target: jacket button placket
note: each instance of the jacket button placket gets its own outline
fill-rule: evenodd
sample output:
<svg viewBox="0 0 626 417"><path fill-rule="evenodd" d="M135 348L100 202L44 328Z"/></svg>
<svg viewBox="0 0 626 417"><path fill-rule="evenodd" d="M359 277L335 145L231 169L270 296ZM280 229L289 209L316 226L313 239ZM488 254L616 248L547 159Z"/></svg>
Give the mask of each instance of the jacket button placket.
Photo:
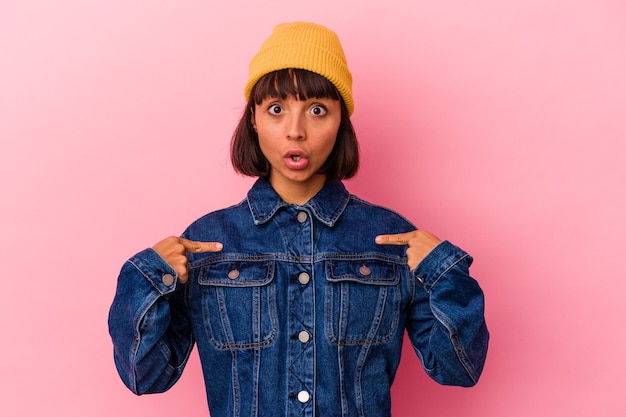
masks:
<svg viewBox="0 0 626 417"><path fill-rule="evenodd" d="M313 255L312 238L313 218L305 210L296 210L294 214L296 221L292 223L294 228L294 238L289 249L301 262L293 264L293 278L290 282L289 330L292 336L290 340L289 363L289 416L312 416L314 411L313 401L315 368L314 353L314 289L312 273L312 263Z"/></svg>

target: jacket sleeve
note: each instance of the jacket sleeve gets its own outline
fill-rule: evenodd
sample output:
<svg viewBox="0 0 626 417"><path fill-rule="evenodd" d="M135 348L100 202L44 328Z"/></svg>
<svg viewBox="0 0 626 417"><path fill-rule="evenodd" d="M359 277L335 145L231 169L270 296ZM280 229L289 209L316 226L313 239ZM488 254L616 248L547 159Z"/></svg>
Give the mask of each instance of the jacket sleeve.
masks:
<svg viewBox="0 0 626 417"><path fill-rule="evenodd" d="M445 240L437 246L420 264L413 274L416 281L414 299L409 311L407 325L408 334L414 348L428 375L440 384L462 386L472 386L477 383L485 362L489 337L484 317L484 295L478 284L469 274L469 268L473 260L466 252Z"/></svg>
<svg viewBox="0 0 626 417"><path fill-rule="evenodd" d="M123 266L118 279L116 293L109 314L109 331L114 345L114 358L117 370L126 386L136 394L163 392L170 388L179 378L188 359L194 344L191 325L185 301L184 285L177 285L177 274L153 249L147 249L130 258Z"/></svg>

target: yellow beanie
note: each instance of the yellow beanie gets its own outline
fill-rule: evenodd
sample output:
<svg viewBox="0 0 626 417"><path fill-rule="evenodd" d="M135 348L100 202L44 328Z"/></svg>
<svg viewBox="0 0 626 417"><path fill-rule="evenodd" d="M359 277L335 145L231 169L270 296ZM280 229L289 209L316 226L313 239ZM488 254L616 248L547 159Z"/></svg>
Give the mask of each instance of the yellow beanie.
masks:
<svg viewBox="0 0 626 417"><path fill-rule="evenodd" d="M262 45L260 50L253 58L249 67L249 76L244 91L245 100L249 100L253 88L260 78L271 72L289 68L304 69L318 74L329 80L338 90L346 105L350 116L354 109L354 103L352 95L352 77L347 65L347 61L338 37L334 32L323 26L314 23L300 22L278 24L270 36Z"/></svg>

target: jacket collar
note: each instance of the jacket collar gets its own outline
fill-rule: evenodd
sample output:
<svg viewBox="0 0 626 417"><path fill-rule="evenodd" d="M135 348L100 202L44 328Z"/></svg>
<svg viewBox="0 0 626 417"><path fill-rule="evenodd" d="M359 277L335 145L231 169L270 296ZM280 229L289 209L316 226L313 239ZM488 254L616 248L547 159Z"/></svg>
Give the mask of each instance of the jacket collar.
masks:
<svg viewBox="0 0 626 417"><path fill-rule="evenodd" d="M349 202L350 196L344 185L340 182L328 182L315 196L302 206L297 207L308 208L316 218L327 226L332 227L341 215ZM279 209L290 205L283 201L274 190L267 178L259 178L248 192L247 201L256 225L264 224L270 220Z"/></svg>

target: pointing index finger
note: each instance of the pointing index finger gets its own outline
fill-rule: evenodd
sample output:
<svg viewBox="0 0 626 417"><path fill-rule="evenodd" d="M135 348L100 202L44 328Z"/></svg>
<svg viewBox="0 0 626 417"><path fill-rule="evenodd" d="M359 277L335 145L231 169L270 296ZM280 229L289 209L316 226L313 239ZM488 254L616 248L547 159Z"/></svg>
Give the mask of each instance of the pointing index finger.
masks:
<svg viewBox="0 0 626 417"><path fill-rule="evenodd" d="M181 243L187 252L192 253L217 252L221 251L223 247L222 243L216 242L208 242L192 241L184 238L180 238Z"/></svg>
<svg viewBox="0 0 626 417"><path fill-rule="evenodd" d="M380 235L376 236L375 241L378 244L405 245L409 243L410 233L402 233L400 234Z"/></svg>

